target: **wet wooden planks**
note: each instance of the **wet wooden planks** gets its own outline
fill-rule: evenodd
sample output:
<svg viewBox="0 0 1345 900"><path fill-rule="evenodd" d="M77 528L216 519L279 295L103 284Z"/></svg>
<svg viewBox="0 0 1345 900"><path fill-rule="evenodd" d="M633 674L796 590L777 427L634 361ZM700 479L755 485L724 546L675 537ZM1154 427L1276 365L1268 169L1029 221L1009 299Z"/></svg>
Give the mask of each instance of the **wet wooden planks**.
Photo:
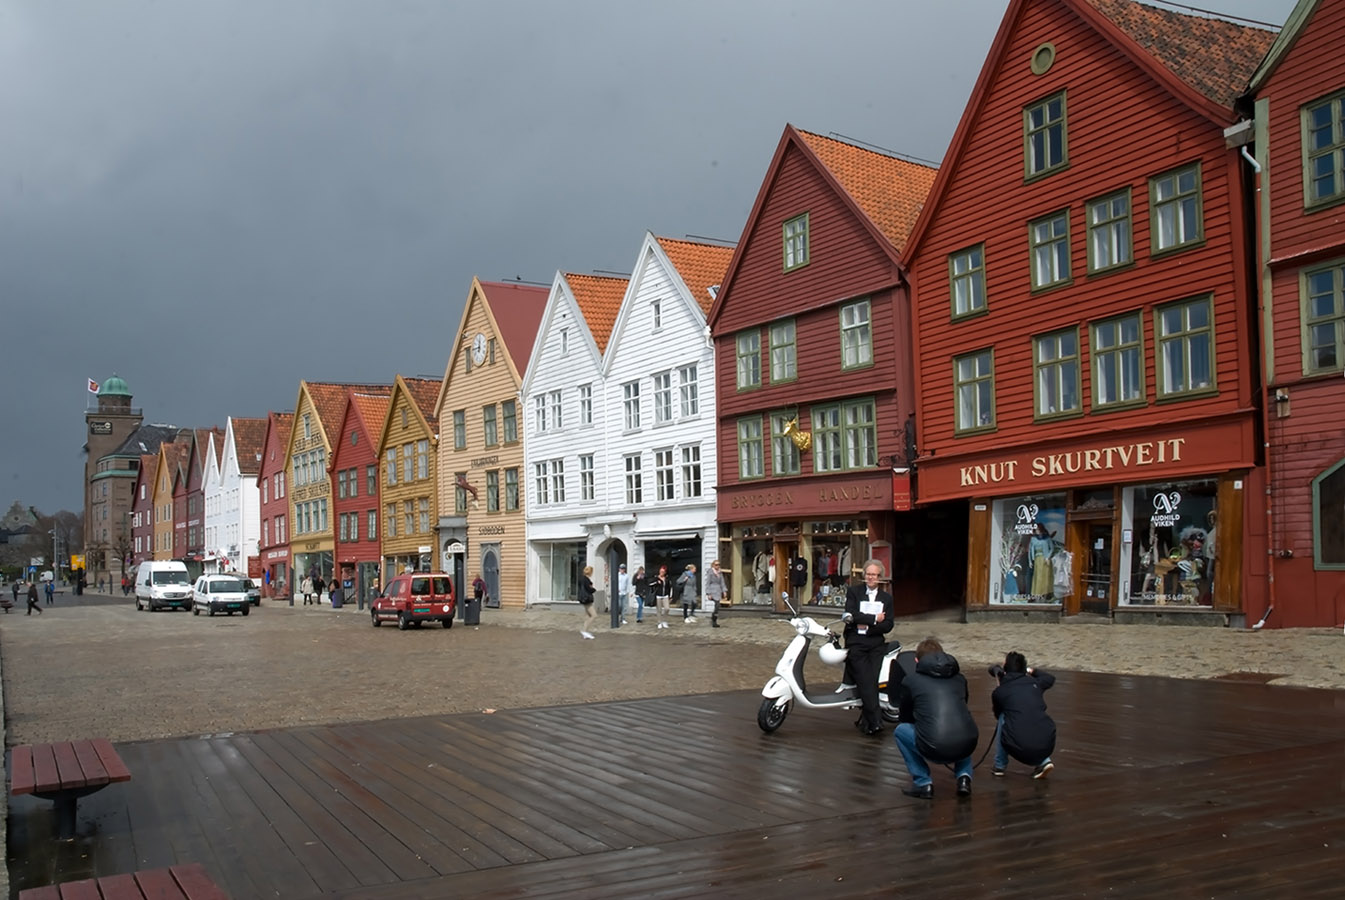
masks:
<svg viewBox="0 0 1345 900"><path fill-rule="evenodd" d="M1249 684L1063 673L1048 698L1062 737L1050 783L1033 782L1016 763L1007 778L991 779L982 767L970 802L953 799L951 775L936 771L936 799L926 804L899 795L907 776L891 739L861 739L845 714L795 711L776 735L763 735L755 725L756 695L748 692L286 730L118 746L138 779L85 800L75 845L42 845L44 809L23 797L11 802L10 877L19 888L182 862L199 862L233 896L373 898L468 896L622 897L863 895L900 888L905 895L1066 896L1106 892L1111 896L1278 896L1291 884L1296 897L1339 894L1338 852L1345 839L1345 800L1340 773L1345 694ZM973 706L988 743L990 679L972 677Z"/></svg>

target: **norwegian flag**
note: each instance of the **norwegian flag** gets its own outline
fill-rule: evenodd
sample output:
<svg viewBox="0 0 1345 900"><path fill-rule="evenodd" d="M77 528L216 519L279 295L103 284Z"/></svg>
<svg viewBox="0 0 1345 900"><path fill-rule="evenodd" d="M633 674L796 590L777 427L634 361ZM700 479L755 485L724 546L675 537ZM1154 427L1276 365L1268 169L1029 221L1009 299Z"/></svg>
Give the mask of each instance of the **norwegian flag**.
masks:
<svg viewBox="0 0 1345 900"><path fill-rule="evenodd" d="M99 390L100 386L98 382L88 378L88 391L91 393L97 394Z"/></svg>

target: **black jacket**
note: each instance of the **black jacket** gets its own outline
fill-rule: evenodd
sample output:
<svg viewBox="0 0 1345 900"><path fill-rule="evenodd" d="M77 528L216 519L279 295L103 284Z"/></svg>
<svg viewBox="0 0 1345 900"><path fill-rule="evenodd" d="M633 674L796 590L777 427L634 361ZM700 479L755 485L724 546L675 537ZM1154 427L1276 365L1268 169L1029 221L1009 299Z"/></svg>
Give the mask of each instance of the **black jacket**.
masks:
<svg viewBox="0 0 1345 900"><path fill-rule="evenodd" d="M579 580L578 591L578 599L580 603L586 605L594 602L595 594L595 586L589 576L585 575L581 575Z"/></svg>
<svg viewBox="0 0 1345 900"><path fill-rule="evenodd" d="M633 580L637 596L648 602L653 599L652 584L653 580L648 574L636 576Z"/></svg>
<svg viewBox="0 0 1345 900"><path fill-rule="evenodd" d="M674 586L671 576L666 576L662 578L655 576L650 583L652 592L654 597L669 597L673 594Z"/></svg>
<svg viewBox="0 0 1345 900"><path fill-rule="evenodd" d="M899 714L901 722L912 722L915 728L917 750L929 761L937 763L955 763L970 756L976 748L979 732L967 705L968 687L955 658L943 652L937 652L918 660L914 674L903 679L899 694Z"/></svg>
<svg viewBox="0 0 1345 900"><path fill-rule="evenodd" d="M845 644L849 648L871 649L885 645L886 636L894 627L894 600L890 594L880 589L876 595L876 599L883 604L885 614L884 621L880 623L876 622L874 616L860 612L860 604L867 600L867 588L864 583L849 586L846 595L845 611L852 616L852 621L846 624L844 631ZM861 625L867 626L867 631L864 635L858 631Z"/></svg>
<svg viewBox="0 0 1345 900"><path fill-rule="evenodd" d="M1055 683L1055 677L1047 671L1035 670L1033 674L1021 673L1006 673L992 695L992 709L995 717L1004 716L1001 736L1005 749L1017 760L1028 765L1037 765L1053 753L1056 740L1056 725L1047 713L1043 693Z"/></svg>

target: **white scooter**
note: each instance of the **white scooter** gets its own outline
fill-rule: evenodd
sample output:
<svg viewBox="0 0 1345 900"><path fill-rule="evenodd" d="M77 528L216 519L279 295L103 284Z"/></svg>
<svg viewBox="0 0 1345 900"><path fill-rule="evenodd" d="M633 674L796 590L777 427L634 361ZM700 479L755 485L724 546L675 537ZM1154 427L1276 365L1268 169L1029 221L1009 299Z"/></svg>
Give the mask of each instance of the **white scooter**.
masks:
<svg viewBox="0 0 1345 900"><path fill-rule="evenodd" d="M759 708L757 719L759 727L766 733L772 733L782 725L794 703L810 708L856 709L863 705L856 687L843 684L826 692L808 692L804 676L804 664L813 638L820 638L819 657L828 665L843 665L848 652L841 644L840 637L832 628L837 624L846 624L850 614L824 625L801 613L790 601L786 592L783 597L794 616L788 621L796 636L789 642L775 668L775 674L762 689L763 700ZM899 642L891 641L879 669L879 694L880 710L884 721L897 722L898 714L894 696L889 702L887 689L889 674L894 670L901 648Z"/></svg>

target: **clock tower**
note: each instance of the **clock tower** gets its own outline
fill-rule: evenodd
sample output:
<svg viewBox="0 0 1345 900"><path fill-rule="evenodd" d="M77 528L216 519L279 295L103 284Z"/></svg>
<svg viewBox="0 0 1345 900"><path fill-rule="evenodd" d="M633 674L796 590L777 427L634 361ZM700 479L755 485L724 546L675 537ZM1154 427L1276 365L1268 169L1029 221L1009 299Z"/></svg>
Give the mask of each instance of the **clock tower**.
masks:
<svg viewBox="0 0 1345 900"><path fill-rule="evenodd" d="M129 534L129 524L126 520L131 504L130 481L116 463L103 458L116 451L140 426L143 420L142 410L131 407L132 396L125 381L114 374L98 388L96 409L86 409L84 524L84 550L87 579L93 584L99 573L118 569L111 564L118 535L123 528Z"/></svg>

